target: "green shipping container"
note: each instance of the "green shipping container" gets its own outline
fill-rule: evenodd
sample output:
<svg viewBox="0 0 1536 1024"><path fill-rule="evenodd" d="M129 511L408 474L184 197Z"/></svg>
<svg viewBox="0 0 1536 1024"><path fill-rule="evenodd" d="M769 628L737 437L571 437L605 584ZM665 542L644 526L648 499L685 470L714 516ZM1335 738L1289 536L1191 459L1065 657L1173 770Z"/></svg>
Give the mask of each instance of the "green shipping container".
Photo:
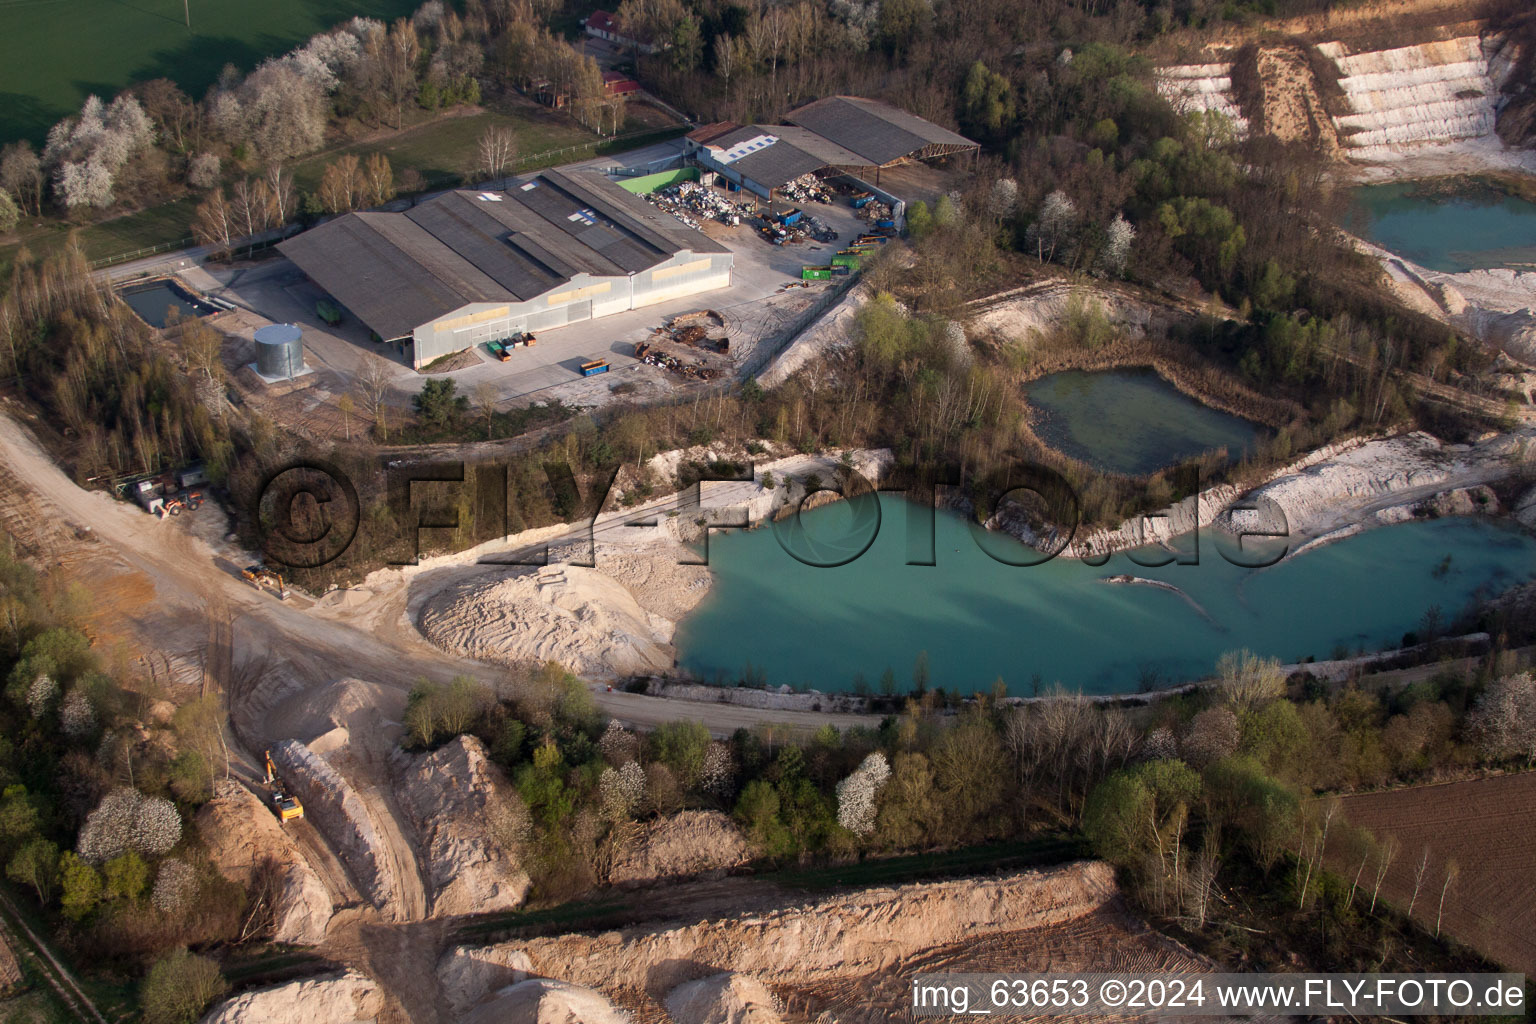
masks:
<svg viewBox="0 0 1536 1024"><path fill-rule="evenodd" d="M830 261L832 266L846 266L856 270L860 265L860 257L854 254L846 255L839 254L832 257Z"/></svg>
<svg viewBox="0 0 1536 1024"><path fill-rule="evenodd" d="M830 280L831 276L831 270L830 266L804 266L802 269L802 280Z"/></svg>

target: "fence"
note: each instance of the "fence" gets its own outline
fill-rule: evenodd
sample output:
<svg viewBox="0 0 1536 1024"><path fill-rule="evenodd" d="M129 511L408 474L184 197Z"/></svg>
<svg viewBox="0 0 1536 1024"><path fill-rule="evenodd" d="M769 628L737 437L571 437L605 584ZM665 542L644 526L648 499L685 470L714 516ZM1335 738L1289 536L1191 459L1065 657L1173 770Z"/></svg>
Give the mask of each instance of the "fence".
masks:
<svg viewBox="0 0 1536 1024"><path fill-rule="evenodd" d="M120 263L128 262L162 252L183 249L194 243L194 238L189 236L182 239L111 256L90 262L91 269L99 269Z"/></svg>

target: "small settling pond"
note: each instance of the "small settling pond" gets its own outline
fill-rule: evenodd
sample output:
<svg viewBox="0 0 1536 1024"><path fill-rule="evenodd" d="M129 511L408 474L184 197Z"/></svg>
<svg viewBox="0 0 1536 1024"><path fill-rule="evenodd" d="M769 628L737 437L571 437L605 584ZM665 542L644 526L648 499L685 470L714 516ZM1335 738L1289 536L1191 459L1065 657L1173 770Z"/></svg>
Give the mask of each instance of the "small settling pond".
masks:
<svg viewBox="0 0 1536 1024"><path fill-rule="evenodd" d="M181 319L207 316L217 311L213 307L202 301L172 279L162 279L144 284L131 286L120 291L120 296L145 322L157 328L165 328L169 319L169 310L175 309Z"/></svg>
<svg viewBox="0 0 1536 1024"><path fill-rule="evenodd" d="M1448 273L1458 273L1480 269L1536 266L1536 203L1503 193L1492 187L1473 187L1451 194L1436 194L1418 183L1406 182L1364 186L1354 190L1345 229L1427 269Z"/></svg>
<svg viewBox="0 0 1536 1024"><path fill-rule="evenodd" d="M1026 385L1026 397L1040 414L1033 428L1041 440L1064 453L1104 471L1130 475L1146 474L1210 450L1225 447L1233 461L1241 457L1257 439L1260 428L1248 421L1210 408L1180 392L1151 369L1126 369L1100 372L1066 371L1050 375Z"/></svg>

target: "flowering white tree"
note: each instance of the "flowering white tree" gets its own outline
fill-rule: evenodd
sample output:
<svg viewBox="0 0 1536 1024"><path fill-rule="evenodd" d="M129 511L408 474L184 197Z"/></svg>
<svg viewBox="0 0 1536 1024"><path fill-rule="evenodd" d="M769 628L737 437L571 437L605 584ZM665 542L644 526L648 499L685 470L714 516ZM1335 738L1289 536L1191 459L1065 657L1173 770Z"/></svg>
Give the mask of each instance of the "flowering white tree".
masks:
<svg viewBox="0 0 1536 1024"><path fill-rule="evenodd" d="M153 143L155 134L152 122L134 95L123 93L107 106L95 95L87 98L78 116L61 121L50 130L43 155L43 164L53 167L55 195L68 207L107 206L113 202L113 178L130 157Z"/></svg>
<svg viewBox="0 0 1536 1024"><path fill-rule="evenodd" d="M1042 261L1053 260L1058 250L1068 247L1079 217L1077 207L1062 190L1055 190L1048 194L1043 201L1037 221L1031 228L1037 250L1037 258Z"/></svg>
<svg viewBox="0 0 1536 1024"><path fill-rule="evenodd" d="M179 813L172 802L162 797L141 797L130 833L130 846L142 853L152 855L161 855L173 848L180 840L182 832L182 821Z"/></svg>
<svg viewBox="0 0 1536 1024"><path fill-rule="evenodd" d="M1098 255L1097 268L1102 276L1117 278L1123 275L1130 256L1131 246L1135 236L1135 228L1118 212L1106 230L1106 242Z"/></svg>
<svg viewBox="0 0 1536 1024"><path fill-rule="evenodd" d="M605 759L610 765L619 766L635 759L639 749L638 738L633 734L627 731L617 719L611 719L599 741L599 747Z"/></svg>
<svg viewBox="0 0 1536 1024"><path fill-rule="evenodd" d="M41 673L34 680L27 692L27 703L32 716L35 720L42 717L59 694L60 690L58 683L46 673Z"/></svg>
<svg viewBox="0 0 1536 1024"><path fill-rule="evenodd" d="M610 767L604 769L599 778L599 795L605 815L611 819L618 820L629 816L644 797L646 784L645 772L637 762L629 761L618 769Z"/></svg>
<svg viewBox="0 0 1536 1024"><path fill-rule="evenodd" d="M1475 738L1485 756L1490 758L1523 757L1526 761L1536 760L1536 679L1528 672L1496 679L1489 684L1468 716L1468 731Z"/></svg>
<svg viewBox="0 0 1536 1024"><path fill-rule="evenodd" d="M88 862L99 864L121 855L131 849L147 855L159 855L168 852L181 839L182 821L174 805L164 798L146 796L134 789L123 787L110 791L87 817L77 841L77 853Z"/></svg>
<svg viewBox="0 0 1536 1024"><path fill-rule="evenodd" d="M883 754L877 752L869 754L856 770L836 786L839 825L858 835L866 835L874 829L876 810L876 799L880 790L890 778L890 767Z"/></svg>
<svg viewBox="0 0 1536 1024"><path fill-rule="evenodd" d="M952 366L963 369L971 365L972 351L963 326L958 321L946 321L940 337L946 354Z"/></svg>
<svg viewBox="0 0 1536 1024"><path fill-rule="evenodd" d="M703 792L718 798L730 797L735 781L735 767L729 747L720 741L713 741L706 750L700 775L699 785Z"/></svg>
<svg viewBox="0 0 1536 1024"><path fill-rule="evenodd" d="M60 709L60 720L61 728L65 735L74 739L85 738L95 731L97 723L96 712L90 700L82 690L74 689L67 695Z"/></svg>
<svg viewBox="0 0 1536 1024"><path fill-rule="evenodd" d="M221 158L215 153L201 153L194 156L189 162L187 174L188 183L200 189L210 189L218 185L221 169Z"/></svg>
<svg viewBox="0 0 1536 1024"><path fill-rule="evenodd" d="M1001 221L1013 214L1018 204L1018 186L1016 180L1009 178L1002 178L993 182L988 199L988 211L994 219Z"/></svg>
<svg viewBox="0 0 1536 1024"><path fill-rule="evenodd" d="M172 858L161 863L151 894L151 903L162 912L171 913L183 910L191 903L198 890L198 881L195 870L183 860Z"/></svg>

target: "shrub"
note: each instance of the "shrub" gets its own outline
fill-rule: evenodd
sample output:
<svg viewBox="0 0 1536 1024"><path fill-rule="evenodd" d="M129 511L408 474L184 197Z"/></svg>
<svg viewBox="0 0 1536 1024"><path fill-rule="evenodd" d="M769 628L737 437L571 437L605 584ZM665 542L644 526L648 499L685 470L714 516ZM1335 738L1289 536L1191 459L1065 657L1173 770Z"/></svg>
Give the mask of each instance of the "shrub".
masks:
<svg viewBox="0 0 1536 1024"><path fill-rule="evenodd" d="M142 986L140 1000L146 1024L190 1024L198 1018L206 1007L227 990L228 986L214 960L179 949L157 962L151 969Z"/></svg>

